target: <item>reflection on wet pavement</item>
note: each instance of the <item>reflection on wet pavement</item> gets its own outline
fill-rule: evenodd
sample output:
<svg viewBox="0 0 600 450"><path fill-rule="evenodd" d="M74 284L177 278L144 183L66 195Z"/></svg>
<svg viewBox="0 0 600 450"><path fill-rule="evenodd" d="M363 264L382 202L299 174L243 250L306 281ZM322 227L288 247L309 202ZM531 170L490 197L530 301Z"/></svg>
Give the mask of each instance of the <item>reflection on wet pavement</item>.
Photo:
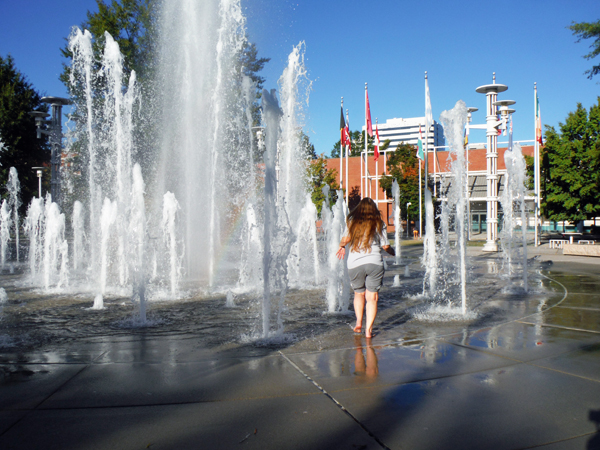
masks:
<svg viewBox="0 0 600 450"><path fill-rule="evenodd" d="M209 439L213 448L229 448L240 444L252 448L286 447L284 436L317 436L297 448L334 448L343 441L343 448L531 448L564 441L564 448L594 448L598 443L600 380L600 272L576 266L532 262L529 277L531 291L525 296L516 279L503 274L502 264L495 258L479 254L469 275L468 308L475 313L473 319L447 318L435 314L426 320L419 319L430 304L422 295L422 274L415 249L402 253L410 265L411 278L400 277L400 287L392 287L394 276L405 272L404 266L389 266L382 290L374 340L352 334L353 314L323 314L327 308L323 289L293 290L286 296L285 341L266 342L253 338L259 328L259 299L252 295L236 295L235 308L225 308L226 294L200 295L177 301L156 301L149 304L150 327L131 327L135 306L125 297L106 298L104 311L89 310L93 297L81 295L49 295L21 286L17 275L0 275L9 297L0 321L0 388L3 400L0 406L0 446L37 444L29 429L63 428L75 430L59 434L66 449L72 436L96 436L95 423L109 424L113 416L133 425L125 441L136 447L149 436L158 441L154 428L137 426L141 416L160 424L165 411L192 422L190 439Z"/></svg>
<svg viewBox="0 0 600 450"><path fill-rule="evenodd" d="M354 372L356 383L370 383L376 380L379 372L378 365L378 358L376 354L374 346L368 345L363 347L361 344L361 338L355 337L356 345L354 363Z"/></svg>

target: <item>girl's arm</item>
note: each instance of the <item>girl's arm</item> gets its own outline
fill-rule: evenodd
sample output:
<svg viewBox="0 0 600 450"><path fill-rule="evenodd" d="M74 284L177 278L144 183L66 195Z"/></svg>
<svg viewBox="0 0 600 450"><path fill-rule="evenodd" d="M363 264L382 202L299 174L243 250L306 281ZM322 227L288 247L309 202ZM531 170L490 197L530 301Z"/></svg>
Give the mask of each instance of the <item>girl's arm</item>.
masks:
<svg viewBox="0 0 600 450"><path fill-rule="evenodd" d="M346 236L345 236L343 237L342 237L338 251L337 250L336 255L340 260L344 259L345 255L345 246L349 244L350 242L350 237Z"/></svg>
<svg viewBox="0 0 600 450"><path fill-rule="evenodd" d="M387 246L382 246L381 248L391 255L394 256L395 256L395 252L394 248L389 245L385 245Z"/></svg>

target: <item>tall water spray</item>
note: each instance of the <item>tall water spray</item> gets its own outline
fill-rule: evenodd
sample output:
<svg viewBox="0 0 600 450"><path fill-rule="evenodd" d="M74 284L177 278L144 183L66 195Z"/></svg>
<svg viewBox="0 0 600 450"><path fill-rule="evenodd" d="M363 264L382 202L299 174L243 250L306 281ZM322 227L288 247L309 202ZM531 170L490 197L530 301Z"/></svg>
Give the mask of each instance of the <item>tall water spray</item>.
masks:
<svg viewBox="0 0 600 450"><path fill-rule="evenodd" d="M297 170L305 164L306 149L300 129L303 124L302 105L306 103L310 86L304 65L304 44L293 48L280 81L281 105L270 109L281 116L269 119L268 100L262 115L267 137L264 158L253 127L257 118L256 87L240 63L248 45L245 33L245 20L238 0L163 2L160 11L155 84L145 85L143 90L153 94L144 107L133 70L127 78L118 44L108 33L104 35L105 45L101 57L94 56L94 38L89 32L74 29L68 46L73 54L71 80L78 119L74 140L81 151L81 172L88 184L72 204L73 243L70 262L62 246L59 272L67 275L70 268L77 287L95 294L94 308L103 308L103 296L117 294L143 299L148 295L179 297L183 278L192 289L229 292L233 289L251 291L262 283L264 309L271 308L271 295L279 295L276 327L271 322L271 309L263 314L263 337L283 332L281 313L288 284L288 269L293 262L289 248L296 242L295 283L317 285L324 281L316 233L316 209L307 199L306 179ZM29 209L27 230L34 245L30 249L32 275L45 273L41 263L48 256L43 247L50 211L33 201ZM148 122L158 139L142 149L137 140L136 124ZM267 173L264 189L260 189L263 164ZM279 176L273 184L268 180L279 168ZM242 255L233 250L242 243ZM153 181L145 186L143 174ZM37 236L37 224L44 225ZM262 273L256 262L262 259Z"/></svg>
<svg viewBox="0 0 600 450"><path fill-rule="evenodd" d="M400 238L402 231L401 221L400 214L401 210L400 203L400 191L399 186L395 178L392 183L392 194L394 201L394 219L395 233L394 237L395 245L395 264L398 265L401 263L401 245Z"/></svg>
<svg viewBox="0 0 600 450"><path fill-rule="evenodd" d="M45 289L49 289L51 285L56 284L60 289L66 282L67 276L66 272L67 268L67 263L68 247L65 238L65 215L61 213L57 204L51 201L51 197L48 194L44 211L45 218L44 227L43 252L43 285Z"/></svg>
<svg viewBox="0 0 600 450"><path fill-rule="evenodd" d="M168 257L168 266L170 294L175 298L179 290L182 269L181 264L181 255L180 244L178 241L176 225L180 206L173 193L168 192L164 194L163 201L162 226L164 243Z"/></svg>
<svg viewBox="0 0 600 450"><path fill-rule="evenodd" d="M8 252L8 247L10 239L10 233L12 226L12 220L11 213L8 200L3 198L0 210L0 268L4 268L7 260Z"/></svg>
<svg viewBox="0 0 600 450"><path fill-rule="evenodd" d="M263 230L257 216L257 212L254 203L249 202L246 207L244 222L244 232L242 236L242 242L240 259L241 263L239 281L239 287L251 290L257 290L261 285L262 277L262 273L260 269L264 249L262 243Z"/></svg>
<svg viewBox="0 0 600 450"><path fill-rule="evenodd" d="M80 90L84 94L76 98L76 108L78 116L78 141L84 148L83 157L86 161L87 189L80 201L85 202L85 207L73 207L75 217L86 208L89 215L88 225L89 269L90 278L86 281L91 289L104 294L108 285L119 287L131 286L131 261L138 244L130 227L133 217L131 196L133 183L133 142L134 124L133 117L134 107L139 99L135 71L131 72L129 79L125 80L122 57L118 45L110 35L106 32L104 51L100 60L96 61L92 49L92 34L76 29L72 33L69 46L73 54L71 81L73 88ZM80 256L85 250L78 242L74 266L79 268ZM74 231L81 233L80 223L73 223ZM94 68L98 64L102 67L95 73Z"/></svg>
<svg viewBox="0 0 600 450"><path fill-rule="evenodd" d="M305 203L301 210L296 222L290 222L298 224L294 228L294 234L296 238L292 248L288 262L290 281L290 286L298 287L315 286L319 285L320 280L323 275L320 265L316 223L317 221L317 210L311 198L310 194L306 193Z"/></svg>
<svg viewBox="0 0 600 450"><path fill-rule="evenodd" d="M322 187L326 200L322 209L323 228L326 234L326 240L327 244L326 249L328 272L328 281L326 295L328 312L346 312L348 308L350 289L349 280L346 261L337 259L336 253L339 247L339 243L346 227L346 216L344 206L343 190L337 191L338 197L332 211L329 208L329 186Z"/></svg>
<svg viewBox="0 0 600 450"><path fill-rule="evenodd" d="M73 233L73 248L72 253L73 269L76 271L82 268L85 258L85 253L84 242L85 238L84 219L84 214L83 205L80 201L76 200L73 206L73 211L71 220L71 224Z"/></svg>
<svg viewBox="0 0 600 450"><path fill-rule="evenodd" d="M527 292L528 288L527 265L527 223L525 197L526 193L526 163L522 153L521 145L516 144L511 151L506 151L504 156L507 173L506 182L500 200L503 212L503 226L500 235L501 246L507 265L509 276L513 270L513 259L514 247L517 243L516 233L515 233L517 222L515 215L515 209L520 212L521 232L522 274L524 291Z"/></svg>
<svg viewBox="0 0 600 450"><path fill-rule="evenodd" d="M28 238L29 242L28 260L29 264L30 279L35 283L39 283L39 276L42 270L44 233L45 227L44 199L40 198L33 198L28 208L24 226L24 231Z"/></svg>
<svg viewBox="0 0 600 450"><path fill-rule="evenodd" d="M258 168L254 160L251 129L252 125L251 103L255 87L243 73L238 59L245 45L245 20L238 0L209 0L201 2L189 0L182 2L164 2L160 19L161 34L159 47L158 90L161 115L159 122L161 139L154 196L157 209L165 192L173 192L180 205L180 230L185 248L183 265L188 276L211 286L218 284L216 263L224 250L221 246L222 229L230 229L237 216L243 213L247 201L255 199Z"/></svg>
<svg viewBox="0 0 600 450"><path fill-rule="evenodd" d="M9 201L8 205L11 211L12 219L12 226L15 239L16 259L18 264L20 261L20 254L19 250L20 244L20 227L18 210L21 205L20 194L20 184L16 168L10 166L9 175L6 187L9 195L8 199Z"/></svg>
<svg viewBox="0 0 600 450"><path fill-rule="evenodd" d="M280 335L284 332L281 320L281 307L287 288L287 259L291 244L290 227L286 211L282 204L277 201L278 197L276 169L280 119L282 115L277 99L275 89L270 92L263 90L262 99L263 122L265 123L266 133L264 158L265 162L264 191L263 268L262 328L262 337L267 338L272 335ZM277 326L273 334L271 330L271 300L272 294L279 292L280 300L277 312Z"/></svg>
<svg viewBox="0 0 600 450"><path fill-rule="evenodd" d="M134 288L133 297L138 299L139 311L139 320L142 324L146 322L146 291L147 279L145 258L147 229L146 231L146 214L144 196L145 188L140 165L136 163L132 170L131 212L127 230L129 236L132 241L131 248L130 264L133 277L133 284Z"/></svg>
<svg viewBox="0 0 600 450"><path fill-rule="evenodd" d="M446 208L454 213L454 225L457 242L457 268L459 279L462 314L466 314L466 273L467 269L466 252L466 240L468 223L465 187L467 183L466 159L465 154L463 131L466 123L467 115L467 106L462 100L457 102L454 109L442 112L440 119L444 129L444 133L450 147L449 156L451 160L451 168L452 180L447 195Z"/></svg>
<svg viewBox="0 0 600 450"><path fill-rule="evenodd" d="M435 226L434 207L431 193L429 189L425 189L425 198L424 200L426 216L425 230L424 247L422 263L426 270L424 278L424 288L423 295L428 289L428 295L433 299L437 294L437 279L438 273L437 268L436 241Z"/></svg>

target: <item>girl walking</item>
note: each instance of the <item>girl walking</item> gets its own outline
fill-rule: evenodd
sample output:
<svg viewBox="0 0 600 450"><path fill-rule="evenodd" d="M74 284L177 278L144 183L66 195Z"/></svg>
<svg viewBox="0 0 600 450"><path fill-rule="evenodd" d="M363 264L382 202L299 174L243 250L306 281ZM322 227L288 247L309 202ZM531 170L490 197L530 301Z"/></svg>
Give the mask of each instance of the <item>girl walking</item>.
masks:
<svg viewBox="0 0 600 450"><path fill-rule="evenodd" d="M362 331L363 316L366 307L366 322L365 335L368 340L373 337L373 326L377 312L378 293L382 285L384 270L382 251L383 249L391 255L395 255L394 249L390 246L387 236L387 229L375 202L369 198L363 198L347 217L347 229L340 242L340 247L336 254L339 259L344 259L346 252L346 246L350 250L347 262L349 276L354 293L354 308L356 316L356 325L353 332L358 333Z"/></svg>

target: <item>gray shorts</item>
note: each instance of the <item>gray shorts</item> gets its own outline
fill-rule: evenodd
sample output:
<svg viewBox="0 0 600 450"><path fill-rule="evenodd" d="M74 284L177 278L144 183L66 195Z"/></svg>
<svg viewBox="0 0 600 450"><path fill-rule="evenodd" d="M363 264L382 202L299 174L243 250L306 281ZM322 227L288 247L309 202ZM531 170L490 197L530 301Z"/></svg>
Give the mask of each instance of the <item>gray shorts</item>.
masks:
<svg viewBox="0 0 600 450"><path fill-rule="evenodd" d="M351 285L354 291L360 293L365 292L366 289L371 292L377 292L381 289L384 273L384 266L375 264L365 264L348 270Z"/></svg>

